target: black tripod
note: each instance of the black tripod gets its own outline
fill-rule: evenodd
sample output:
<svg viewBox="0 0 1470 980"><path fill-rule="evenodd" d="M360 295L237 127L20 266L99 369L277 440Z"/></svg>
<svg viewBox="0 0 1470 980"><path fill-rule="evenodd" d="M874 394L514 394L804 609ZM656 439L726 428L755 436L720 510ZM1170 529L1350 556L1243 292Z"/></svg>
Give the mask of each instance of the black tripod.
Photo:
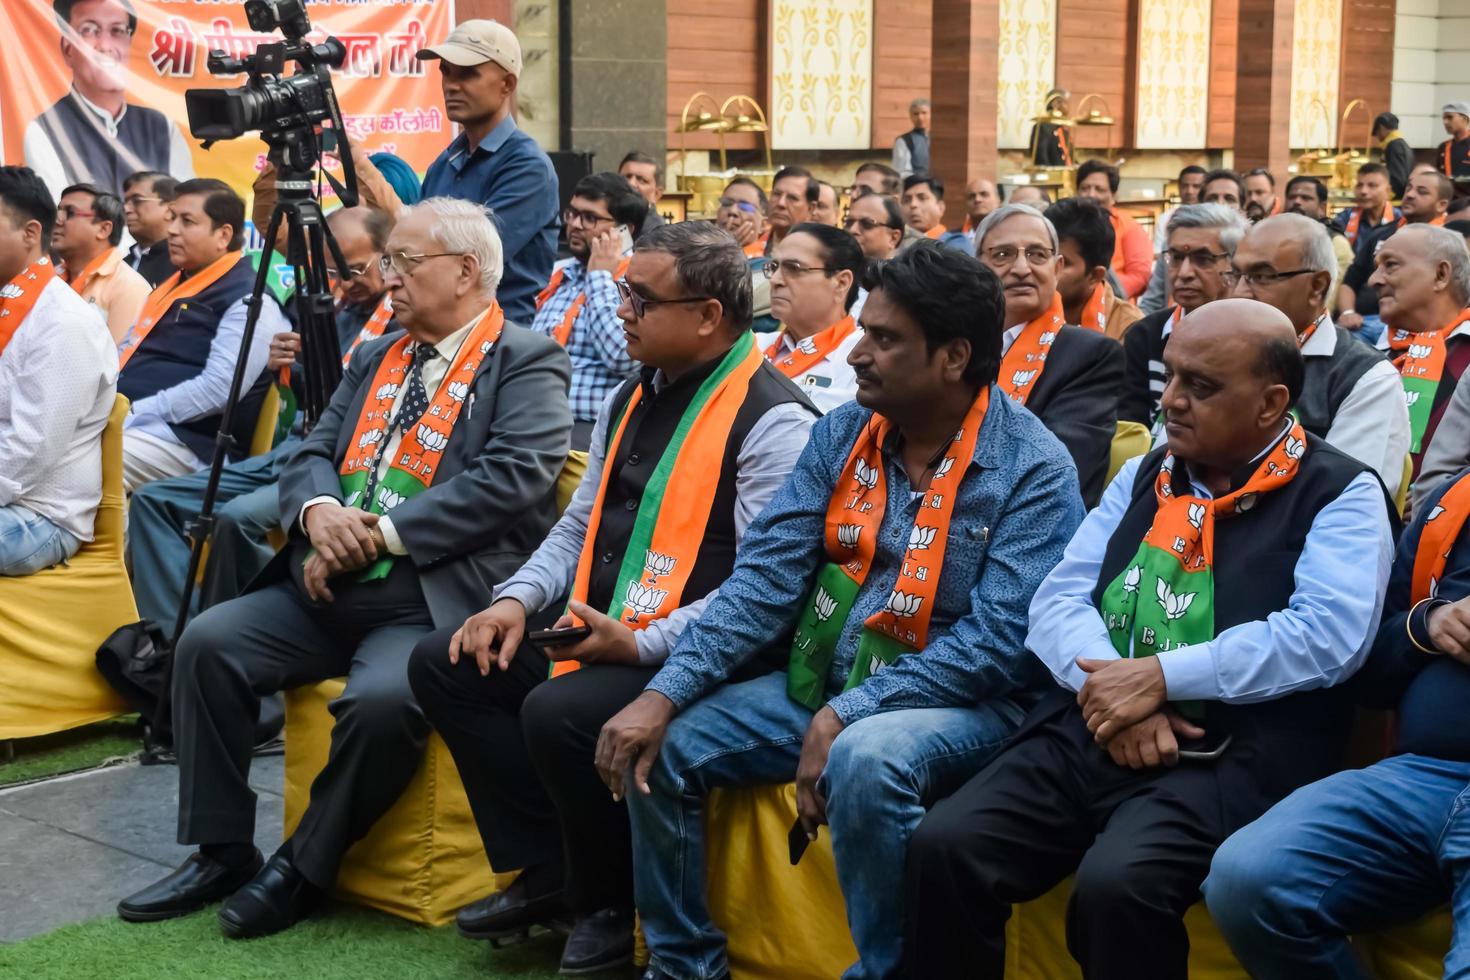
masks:
<svg viewBox="0 0 1470 980"><path fill-rule="evenodd" d="M304 383L301 404L304 425L308 432L325 409L341 378L341 356L335 321L335 305L327 261L328 249L337 270L346 270L345 260L327 225L318 201L312 195L311 167L319 157L315 134L293 132L272 140L269 158L277 170L276 188L279 195L264 233L264 245L252 292L246 301L247 317L227 401L224 405L199 513L185 528L191 540L190 558L172 635L175 644L187 625L205 544L213 534L215 505L223 468L236 442L232 435L235 416L246 381L247 360L263 303L267 302L267 287L271 261L283 221L286 228L286 258L294 273L293 311L296 329L302 338L301 365ZM156 741L172 743L170 683L165 682L156 714ZM328 177L346 207L357 205L356 179L349 152L341 154L347 180L346 188Z"/></svg>

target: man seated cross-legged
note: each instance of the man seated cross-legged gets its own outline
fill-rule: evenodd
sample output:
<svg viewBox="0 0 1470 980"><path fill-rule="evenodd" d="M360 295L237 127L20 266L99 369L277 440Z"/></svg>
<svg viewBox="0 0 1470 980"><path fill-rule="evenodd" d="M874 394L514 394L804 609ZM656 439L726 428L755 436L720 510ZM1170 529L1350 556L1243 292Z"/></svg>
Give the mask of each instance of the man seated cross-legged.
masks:
<svg viewBox="0 0 1470 980"><path fill-rule="evenodd" d="M119 915L130 922L167 919L227 898L218 915L226 936L241 938L278 933L308 913L316 894L333 886L343 855L393 804L418 767L429 728L409 689L405 666L416 641L436 628L460 623L482 604L483 589L505 578L533 552L555 517L555 480L569 450L568 357L554 341L507 323L495 296L502 268L501 243L487 210L474 203L434 197L406 211L389 237L384 266L395 317L408 335L368 341L353 358L325 413L281 472L280 514L291 541L244 596L208 609L189 625L177 642L173 684L174 726L180 776L178 839L201 847L177 871L119 903ZM327 763L311 786L309 803L296 830L265 865L252 842L257 799L248 781L257 700L268 694L346 674L346 691L329 706L335 719Z"/></svg>
<svg viewBox="0 0 1470 980"><path fill-rule="evenodd" d="M1075 873L1067 916L1067 946L1087 977L1186 978L1189 943L1181 917L1196 900L1216 847L1296 787L1335 770L1345 745L1352 705L1337 685L1361 665L1378 623L1392 546L1390 507L1380 482L1367 467L1306 432L1289 412L1302 387L1304 368L1293 325L1285 315L1253 300L1231 299L1211 303L1181 319L1164 354L1169 380L1162 397L1168 444L1124 466L1032 600L1027 645L1062 686L1033 710L1010 745L954 795L937 804L912 838L907 881L909 967L916 977L1000 978L1005 974L1005 926L1013 903L1035 900Z"/></svg>
<svg viewBox="0 0 1470 980"><path fill-rule="evenodd" d="M1025 606L1084 514L1074 467L1059 441L996 386L1005 309L1000 282L973 257L934 242L921 242L878 269L862 316L865 332L850 356L858 378L857 402L836 408L819 421L790 479L751 526L733 572L642 694L607 724L597 746L597 767L613 797L626 797L633 829L636 903L653 962L647 977L718 978L728 974L725 938L712 921L707 896L703 802L713 788L796 782L800 821L809 838L828 823L848 918L860 958L847 977L889 977L899 969L904 908L900 897L907 838L933 800L946 794L1002 746L1034 697L1043 673L1023 649ZM789 650L787 670L747 680L737 671L777 644Z"/></svg>

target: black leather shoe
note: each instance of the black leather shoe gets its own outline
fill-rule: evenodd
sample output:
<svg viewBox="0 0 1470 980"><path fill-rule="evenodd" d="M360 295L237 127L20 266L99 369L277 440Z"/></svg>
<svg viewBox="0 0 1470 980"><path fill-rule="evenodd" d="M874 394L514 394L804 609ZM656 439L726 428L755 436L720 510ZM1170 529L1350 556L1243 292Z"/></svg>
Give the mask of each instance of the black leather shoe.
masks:
<svg viewBox="0 0 1470 980"><path fill-rule="evenodd" d="M527 869L504 889L461 909L455 918L458 930L465 938L494 940L526 932L533 926L550 926L555 918L564 912L560 870L550 873L537 869Z"/></svg>
<svg viewBox="0 0 1470 980"><path fill-rule="evenodd" d="M320 896L320 891L299 872L285 855L278 851L264 866L255 877L228 899L219 911L218 916L222 930L227 937L237 939L264 937L285 930L308 915Z"/></svg>
<svg viewBox="0 0 1470 980"><path fill-rule="evenodd" d="M633 917L631 911L609 908L578 919L566 943L560 962L560 974L564 976L576 976L598 972L632 962L634 948Z"/></svg>
<svg viewBox="0 0 1470 980"><path fill-rule="evenodd" d="M119 918L131 922L148 922L165 920L189 914L228 897L253 878L262 866L262 857L258 849L249 864L234 869L196 851L177 869L166 877L122 900L117 907Z"/></svg>

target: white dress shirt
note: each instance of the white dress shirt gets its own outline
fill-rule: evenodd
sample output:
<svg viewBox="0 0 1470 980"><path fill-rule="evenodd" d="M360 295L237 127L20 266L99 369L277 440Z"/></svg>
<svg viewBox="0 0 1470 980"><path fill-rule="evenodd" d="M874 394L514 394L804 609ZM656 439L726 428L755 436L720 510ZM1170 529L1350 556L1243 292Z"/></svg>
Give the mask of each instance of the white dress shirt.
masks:
<svg viewBox="0 0 1470 980"><path fill-rule="evenodd" d="M101 496L100 438L114 403L118 368L117 352L102 316L58 277L48 284L28 316L0 356L0 507L18 505L36 513L84 542L93 540L93 522Z"/></svg>
<svg viewBox="0 0 1470 980"><path fill-rule="evenodd" d="M824 359L814 364L791 380L800 387L821 413L825 414L854 398L856 390L856 374L847 359L850 352L862 338L863 332L860 327L850 334ZM773 343L779 343L774 361L788 353L797 350L797 342L783 330L756 334L755 339L760 350L765 353Z"/></svg>

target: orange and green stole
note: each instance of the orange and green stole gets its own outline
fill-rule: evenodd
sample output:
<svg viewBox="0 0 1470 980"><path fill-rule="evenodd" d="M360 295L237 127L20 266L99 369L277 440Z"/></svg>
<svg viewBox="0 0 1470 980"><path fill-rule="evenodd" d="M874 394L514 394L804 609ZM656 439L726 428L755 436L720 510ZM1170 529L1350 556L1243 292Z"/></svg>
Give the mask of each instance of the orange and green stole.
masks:
<svg viewBox="0 0 1470 980"><path fill-rule="evenodd" d="M1457 327L1470 320L1470 309L1464 309L1455 320L1439 330L1415 333L1399 329L1389 329L1389 343L1393 364L1400 372L1411 425L1411 453L1418 454L1423 450L1422 442L1429 421L1438 387L1442 379L1447 360L1447 340Z"/></svg>
<svg viewBox="0 0 1470 980"><path fill-rule="evenodd" d="M370 500L363 499L371 473L375 472L389 439L393 411L404 386L411 360L409 350L414 341L406 334L387 349L370 386L338 474L345 507L355 507L377 514L389 514L397 506L431 486L479 366L501 336L505 317L498 303L493 302L461 344L457 356L413 430L404 433L388 469L376 486ZM358 581L372 581L388 575L394 557L386 554L361 572Z"/></svg>
<svg viewBox="0 0 1470 980"><path fill-rule="evenodd" d="M789 659L787 693L791 699L815 711L825 700L825 687L838 644L859 593L871 569L886 510L888 494L882 448L892 432L891 422L875 413L860 432L830 498L825 520L824 544L828 561L821 568L798 620ZM918 510L898 578L883 609L867 617L844 689L851 689L900 656L925 648L955 504L989 406L989 387L980 389L951 445L938 464Z"/></svg>
<svg viewBox="0 0 1470 980"><path fill-rule="evenodd" d="M1455 481L1441 496L1430 512L1422 529L1412 571L1411 586L1411 602L1415 604L1436 596L1450 554L1470 516L1470 473Z"/></svg>
<svg viewBox="0 0 1470 980"><path fill-rule="evenodd" d="M781 355L781 338L779 334L774 342L764 351L764 356L786 377L795 379L828 357L856 330L855 319L850 315L819 332L796 343L793 350Z"/></svg>
<svg viewBox="0 0 1470 980"><path fill-rule="evenodd" d="M729 350L711 374L700 385L680 419L644 491L614 583L607 615L637 632L679 608L705 535L731 429L765 358L748 332ZM629 419L642 397L642 385L636 386L616 418L610 420L608 441L599 484L576 570L570 598L586 604L603 508L614 465ZM581 667L575 660L555 662L551 675L558 676Z"/></svg>
<svg viewBox="0 0 1470 980"><path fill-rule="evenodd" d="M275 433L272 444L277 445L288 436L298 410L298 402L294 391L291 386L291 365L285 365L280 369L275 383L280 401ZM342 369L346 370L355 351L364 343L382 336L392 319L391 294L385 293L370 317L354 338L347 351L342 357Z"/></svg>
<svg viewBox="0 0 1470 980"><path fill-rule="evenodd" d="M1056 293L1049 308L1024 327L1002 359L997 383L1003 392L1014 401L1024 405L1041 374L1051 346L1064 323L1064 310L1060 294Z"/></svg>
<svg viewBox="0 0 1470 980"><path fill-rule="evenodd" d="M58 275L48 257L43 256L25 268L0 290L0 356L4 351L31 311L46 287Z"/></svg>
<svg viewBox="0 0 1470 980"><path fill-rule="evenodd" d="M1294 421L1290 430L1270 450L1243 487L1216 498L1197 498L1172 452L1165 456L1155 483L1157 512L1134 557L1102 593L1099 611L1119 657L1144 657L1209 641L1215 637L1213 555L1215 521L1250 511L1261 495L1285 485L1295 476L1306 453L1306 434L1301 424ZM1181 711L1189 715L1197 706L1181 705Z"/></svg>

